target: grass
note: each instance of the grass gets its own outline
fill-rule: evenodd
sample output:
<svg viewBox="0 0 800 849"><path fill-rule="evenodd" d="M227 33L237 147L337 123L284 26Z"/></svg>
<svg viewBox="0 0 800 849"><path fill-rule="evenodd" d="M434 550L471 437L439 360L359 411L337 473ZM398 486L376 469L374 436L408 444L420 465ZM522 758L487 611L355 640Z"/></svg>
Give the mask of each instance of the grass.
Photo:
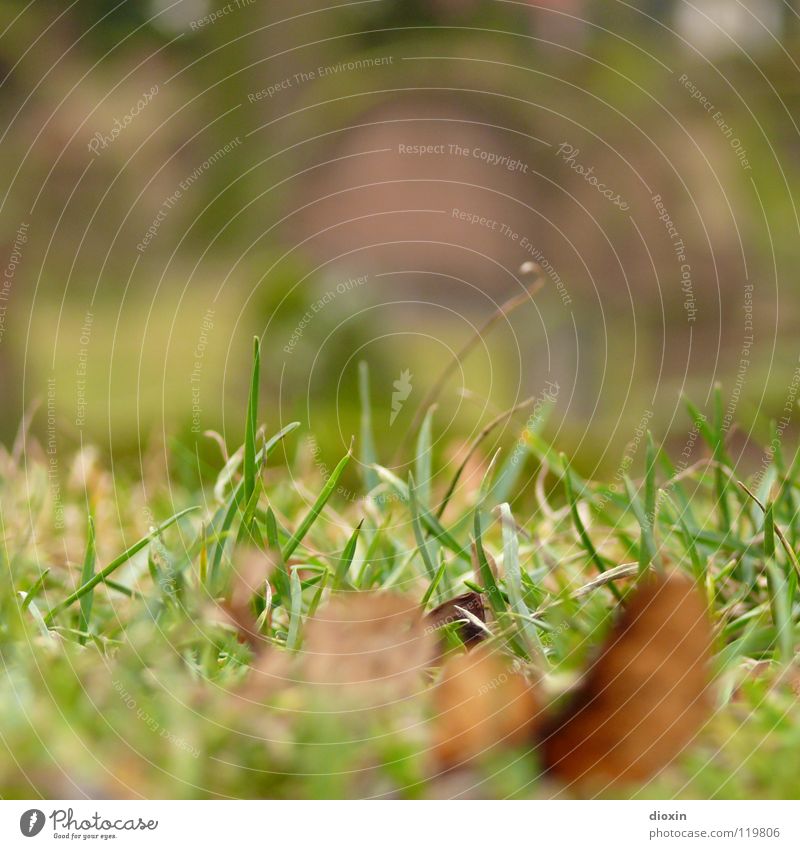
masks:
<svg viewBox="0 0 800 849"><path fill-rule="evenodd" d="M645 786L624 788L623 795L641 798L796 798L800 796L797 649L800 452L787 464L778 441L746 481L726 451L720 413L707 420L688 404L706 446L679 469L649 436L641 479L630 478L626 464L610 485L583 479L541 434L546 415L524 430L515 444L481 462L478 476L436 465L436 407L423 410L402 472L383 467L375 453L367 366L360 368L361 428L358 443L324 476L296 444L296 422L268 437L259 423L259 347L256 341L243 445L221 461L215 481L195 487L157 478L139 482L113 478L87 449L78 455L56 491L44 453L28 438L26 452L0 450L0 718L0 796L5 797L147 796L152 797L552 797L563 791L542 777L534 754L520 749L496 752L467 769L440 775L430 759L431 726L425 694L370 713L340 713L301 686L275 687L287 660L301 650L308 620L335 593L390 588L412 595L424 609L474 588L485 594L494 637L523 663L538 667L555 693L573 679L606 628L626 588L655 563L685 570L704 587L716 632L717 701L714 716L680 760ZM237 587L254 562L257 570L243 601L273 653L262 655L237 629ZM355 465L361 478L357 488L349 484Z"/></svg>

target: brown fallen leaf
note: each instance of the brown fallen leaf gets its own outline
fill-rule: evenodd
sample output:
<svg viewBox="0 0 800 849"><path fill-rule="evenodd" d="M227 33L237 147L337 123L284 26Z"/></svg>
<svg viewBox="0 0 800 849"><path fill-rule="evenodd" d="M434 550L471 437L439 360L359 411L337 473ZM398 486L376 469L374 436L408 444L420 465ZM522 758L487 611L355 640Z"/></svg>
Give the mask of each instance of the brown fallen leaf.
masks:
<svg viewBox="0 0 800 849"><path fill-rule="evenodd" d="M218 605L223 618L237 630L242 641L246 642L253 648L257 650L264 647L265 641L257 626L256 617L252 607L253 598L257 593L267 591L269 597L270 592L267 582L275 567L273 558L268 554L258 549L252 548L238 551L235 561L229 588L223 601Z"/></svg>
<svg viewBox="0 0 800 849"><path fill-rule="evenodd" d="M595 781L644 781L671 762L690 741L709 714L710 659L712 646L712 633L703 596L691 580L676 573L649 578L633 595L603 648L566 707L549 720L539 737L539 750L548 771L565 782Z"/></svg>
<svg viewBox="0 0 800 849"><path fill-rule="evenodd" d="M258 651L246 678L238 690L239 695L247 702L259 704L264 704L273 697L296 683L296 675L294 669L293 657L286 652L271 645L263 644Z"/></svg>
<svg viewBox="0 0 800 849"><path fill-rule="evenodd" d="M530 741L540 720L539 704L534 690L519 669L512 667L507 657L487 646L480 646L468 655L458 655L445 665L443 675L434 692L434 730L435 738L434 755L439 764L447 768L459 766L499 745L513 745Z"/></svg>
<svg viewBox="0 0 800 849"><path fill-rule="evenodd" d="M486 613L480 593L472 591L449 600L438 606L431 611L423 618L427 628L438 629L450 623L459 622L458 633L461 640L468 648L475 646L486 636L486 632L475 623L465 618L462 611L466 610L482 622L486 623Z"/></svg>
<svg viewBox="0 0 800 849"><path fill-rule="evenodd" d="M382 592L355 592L336 597L307 624L303 650L304 677L308 682L327 689L325 694L336 701L376 706L381 703L412 695L422 688L422 672L435 654L435 637L424 628L420 619L418 605L401 595Z"/></svg>

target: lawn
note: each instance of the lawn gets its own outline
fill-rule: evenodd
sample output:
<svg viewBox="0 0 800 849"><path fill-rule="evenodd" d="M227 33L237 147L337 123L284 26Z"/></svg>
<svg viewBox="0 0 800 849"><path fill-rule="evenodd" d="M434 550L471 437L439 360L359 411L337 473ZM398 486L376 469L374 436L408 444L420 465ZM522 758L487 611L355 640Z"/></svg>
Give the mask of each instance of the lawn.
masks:
<svg viewBox="0 0 800 849"><path fill-rule="evenodd" d="M305 798L382 797L424 798L465 797L796 798L800 796L797 650L800 453L788 453L777 428L761 462L742 477L727 449L720 397L708 419L687 402L691 448L673 462L648 433L642 440L641 475L626 456L608 482L586 481L545 437L549 401L539 406L513 443L489 457L489 429L463 448L459 470L442 462L437 408L431 405L397 462L374 455L367 366L362 366L362 431L338 464L323 465L303 424L262 427L258 344L241 446L219 445L217 469L192 483L185 451L145 457L137 474L114 472L99 454L86 446L69 458L48 452L23 430L16 444L0 454L0 658L0 793L1 797ZM638 589L661 574L684 575L710 622L711 678L708 708L677 759L647 778L623 782L565 782L544 764L528 719L575 687L622 611L635 609ZM479 741L447 716L447 681L454 669L477 675L470 718L491 707ZM637 724L638 701L630 699L624 722ZM691 642L702 654L703 633Z"/></svg>

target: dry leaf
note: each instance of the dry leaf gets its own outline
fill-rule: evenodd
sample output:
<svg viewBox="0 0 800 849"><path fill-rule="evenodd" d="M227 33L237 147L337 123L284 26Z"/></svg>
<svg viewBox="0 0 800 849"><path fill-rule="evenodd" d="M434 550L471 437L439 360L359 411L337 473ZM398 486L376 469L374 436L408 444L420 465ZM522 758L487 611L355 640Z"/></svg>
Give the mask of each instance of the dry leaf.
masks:
<svg viewBox="0 0 800 849"><path fill-rule="evenodd" d="M239 694L247 702L263 704L296 682L293 670L293 658L287 652L266 644L259 652L253 662L244 683L239 690Z"/></svg>
<svg viewBox="0 0 800 849"><path fill-rule="evenodd" d="M435 755L438 762L445 767L458 766L500 744L513 745L529 741L540 719L538 698L520 670L510 665L506 657L488 647L480 646L468 655L460 655L446 664L442 678L436 688L434 696L435 714Z"/></svg>
<svg viewBox="0 0 800 849"><path fill-rule="evenodd" d="M434 655L435 637L422 626L418 605L403 596L379 592L362 592L338 596L319 612L306 628L303 655L305 677L309 682L326 688L326 694L340 702L377 705L383 702L405 697L421 690L421 673Z"/></svg>
<svg viewBox="0 0 800 849"><path fill-rule="evenodd" d="M691 740L709 713L710 660L712 644L712 633L703 596L691 580L678 574L652 578L635 591L596 661L590 667L570 703L548 725L540 739L540 752L549 771L564 781L644 781L672 761Z"/></svg>
<svg viewBox="0 0 800 849"><path fill-rule="evenodd" d="M427 627L437 629L453 622L459 622L458 633L461 640L468 649L480 642L485 636L485 631L473 622L465 619L464 614L457 609L466 610L482 622L486 623L486 613L480 593L471 591L443 603L428 613L424 620Z"/></svg>
<svg viewBox="0 0 800 849"><path fill-rule="evenodd" d="M220 605L227 620L237 629L242 640L248 643L255 649L264 645L264 639L257 627L255 615L252 606L253 595L264 591L267 580L274 569L274 562L268 554L256 548L237 551L230 589L224 602Z"/></svg>

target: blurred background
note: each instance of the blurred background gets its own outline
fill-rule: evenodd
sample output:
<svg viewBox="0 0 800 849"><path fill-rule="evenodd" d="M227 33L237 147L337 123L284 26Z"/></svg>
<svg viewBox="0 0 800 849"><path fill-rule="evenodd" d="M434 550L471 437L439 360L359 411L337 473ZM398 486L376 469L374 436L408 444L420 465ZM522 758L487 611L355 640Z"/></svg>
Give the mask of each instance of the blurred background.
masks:
<svg viewBox="0 0 800 849"><path fill-rule="evenodd" d="M717 381L743 450L793 407L792 382L798 363L798 256L800 173L800 4L783 0L644 1L364 0L339 4L261 0L5 0L0 8L1 133L0 432L10 441L28 411L36 434L63 447L92 442L126 464L157 442L208 451L208 428L241 440L252 335L263 337L264 416L271 430L297 417L312 428L321 462L331 465L358 431L358 362L369 362L378 446L386 460L401 441L432 382L485 320L534 281L522 264L538 262L544 286L482 338L441 392L437 433L468 436L512 404L550 391L556 403L547 428L586 471L611 470L643 421L679 451L688 438L683 393L704 409Z"/></svg>

